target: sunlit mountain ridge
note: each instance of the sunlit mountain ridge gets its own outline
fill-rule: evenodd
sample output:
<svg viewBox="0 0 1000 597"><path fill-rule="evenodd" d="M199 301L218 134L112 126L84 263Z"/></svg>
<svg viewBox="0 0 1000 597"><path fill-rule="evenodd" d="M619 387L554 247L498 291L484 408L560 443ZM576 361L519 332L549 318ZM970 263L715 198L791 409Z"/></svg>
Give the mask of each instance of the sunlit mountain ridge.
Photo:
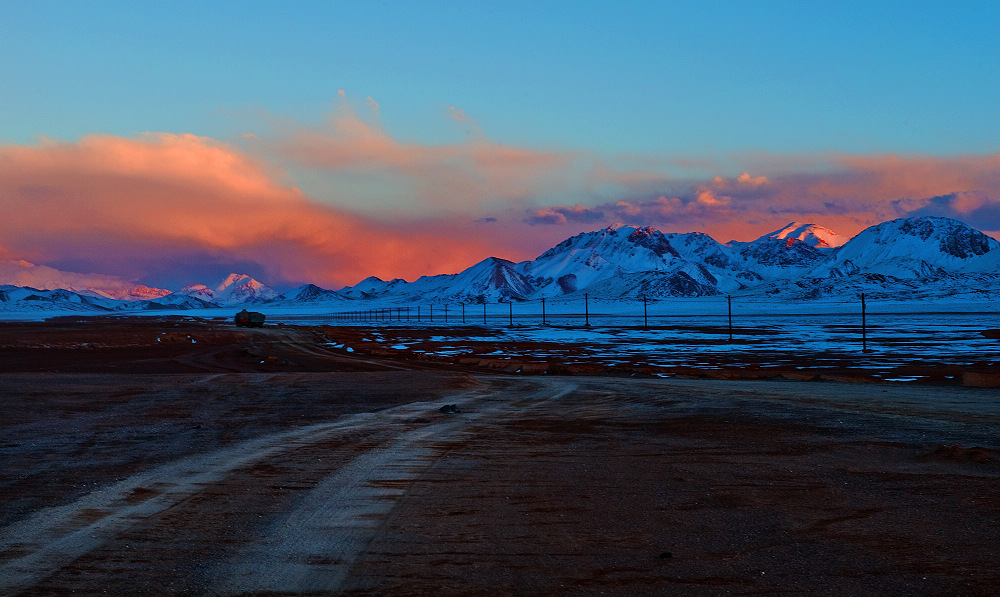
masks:
<svg viewBox="0 0 1000 597"><path fill-rule="evenodd" d="M597 298L629 300L714 296L728 294L755 300L808 300L860 294L899 300L939 300L958 297L968 300L989 300L1000 292L1000 242L961 222L943 217L919 217L892 220L870 227L849 240L820 225L793 223L753 241L720 243L705 233L665 233L648 226L616 225L570 237L534 259L518 263L492 256L456 274L424 276L410 282L400 279L385 281L372 277L334 292L309 283L282 294L245 274L231 274L217 285L191 284L174 293L141 287L149 293L125 290L123 297L97 290L45 289L13 285L0 286L0 311L52 310L117 312L233 306L237 305L310 306L334 310L372 301L382 304L453 303L488 303L542 299L574 299L584 294Z"/></svg>

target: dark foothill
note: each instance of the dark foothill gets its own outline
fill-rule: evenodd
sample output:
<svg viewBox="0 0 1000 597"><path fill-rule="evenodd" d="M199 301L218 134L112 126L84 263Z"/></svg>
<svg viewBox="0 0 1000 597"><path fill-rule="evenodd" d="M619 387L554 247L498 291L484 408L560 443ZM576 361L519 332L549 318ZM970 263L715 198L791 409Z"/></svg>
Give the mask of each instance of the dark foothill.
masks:
<svg viewBox="0 0 1000 597"><path fill-rule="evenodd" d="M456 407L458 406L454 404L451 404L440 407L439 411L446 414L456 414L462 412Z"/></svg>

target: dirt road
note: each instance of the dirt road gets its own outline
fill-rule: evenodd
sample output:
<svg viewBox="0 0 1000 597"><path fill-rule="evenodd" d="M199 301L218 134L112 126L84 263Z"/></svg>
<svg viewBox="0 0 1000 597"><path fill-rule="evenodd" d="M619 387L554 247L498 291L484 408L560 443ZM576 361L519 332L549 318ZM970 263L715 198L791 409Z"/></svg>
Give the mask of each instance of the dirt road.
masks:
<svg viewBox="0 0 1000 597"><path fill-rule="evenodd" d="M344 371L238 372L242 349L220 342L202 359L169 358L215 370L197 373L13 372L0 375L0 595L404 595L585 594L654 595L775 594L994 595L1000 588L1000 500L1000 411L994 390L821 383L496 376L399 369L399 362L375 372L344 362ZM285 347L279 359L316 349ZM449 403L462 412L440 412Z"/></svg>

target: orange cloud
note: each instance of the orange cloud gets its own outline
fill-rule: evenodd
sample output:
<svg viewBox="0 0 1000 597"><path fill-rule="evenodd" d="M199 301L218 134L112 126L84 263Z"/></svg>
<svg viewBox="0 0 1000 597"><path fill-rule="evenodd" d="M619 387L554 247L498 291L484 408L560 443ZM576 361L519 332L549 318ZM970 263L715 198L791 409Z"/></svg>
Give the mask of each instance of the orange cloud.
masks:
<svg viewBox="0 0 1000 597"><path fill-rule="evenodd" d="M538 210L525 219L525 223L532 225L541 224L565 224L568 222L588 223L599 222L603 220L605 216L603 211L590 208L580 205L562 206L545 208Z"/></svg>
<svg viewBox="0 0 1000 597"><path fill-rule="evenodd" d="M287 125L262 143L262 151L294 168L305 169L322 178L325 186L350 186L356 193L349 197L333 197L333 202L363 202L370 208L426 213L471 213L487 205L498 206L514 202L529 203L537 197L569 185L568 176L580 154L545 151L501 145L487 140L473 119L461 110L451 107L446 115L471 130L468 141L441 145L425 145L398 141L375 123L360 119L348 101L344 101L323 126Z"/></svg>
<svg viewBox="0 0 1000 597"><path fill-rule="evenodd" d="M65 272L45 266L40 266L21 260L0 260L0 284L9 284L17 286L26 286L42 290L63 289L85 290L92 287L96 287L108 290L127 290L134 285L114 276L97 274L82 274L70 272Z"/></svg>
<svg viewBox="0 0 1000 597"><path fill-rule="evenodd" d="M697 203L704 205L710 206L725 205L729 203L729 197L725 196L716 196L710 189L701 189L697 196Z"/></svg>
<svg viewBox="0 0 1000 597"><path fill-rule="evenodd" d="M751 177L749 173L745 172L737 177L736 181L740 184L756 187L765 184L769 182L766 176Z"/></svg>
<svg viewBox="0 0 1000 597"><path fill-rule="evenodd" d="M307 281L334 286L357 281L369 275L412 277L430 273L456 272L491 253L482 232L441 220L411 223L375 222L353 213L318 204L295 187L281 184L263 164L218 141L191 135L146 134L134 139L106 136L88 136L75 143L47 141L38 146L0 146L0 207L5 215L0 242L7 255L43 263L69 259L95 265L90 271L123 272L138 278L164 260L183 261L185 256L209 254L223 260L260 263L271 283Z"/></svg>
<svg viewBox="0 0 1000 597"><path fill-rule="evenodd" d="M0 259L25 259L66 270L100 272L157 284L157 280L143 277L170 267L194 267L203 259L257 266L251 273L272 284L313 282L330 287L353 283L371 274L386 278L457 272L490 255L516 259L532 257L574 233L621 221L682 232L705 231L721 240L749 240L793 221L815 222L848 236L885 219L914 214L950 215L988 232L1000 230L1000 154L943 158L923 156L788 156L784 162L772 156L766 167L751 160L735 170L739 175L682 180L657 170L653 159L636 169L614 170L592 155L504 146L482 138L436 146L398 141L376 124L355 115L344 95L342 108L322 128L287 124L272 135L252 135L237 142L254 147L254 154L203 136L148 133L134 138L94 135L72 143L49 141L30 146L0 146ZM312 175L332 184L329 196L305 191L287 182L294 177L306 189ZM280 156L288 171L278 170L265 159Z"/></svg>
<svg viewBox="0 0 1000 597"><path fill-rule="evenodd" d="M756 171L766 166L774 171L766 176L744 172L734 178L715 176L705 182L672 180L664 182L660 191L599 200L588 206L592 212L608 214L607 220L624 219L632 223L656 225L671 231L705 231L722 240L750 240L793 221L812 222L827 226L844 235L854 235L869 226L889 219L911 215L942 215L960 219L988 233L1000 230L1000 154L979 156L938 157L926 156L853 156L847 155L803 156L765 156L765 160L756 159ZM537 223L563 223L555 217Z"/></svg>

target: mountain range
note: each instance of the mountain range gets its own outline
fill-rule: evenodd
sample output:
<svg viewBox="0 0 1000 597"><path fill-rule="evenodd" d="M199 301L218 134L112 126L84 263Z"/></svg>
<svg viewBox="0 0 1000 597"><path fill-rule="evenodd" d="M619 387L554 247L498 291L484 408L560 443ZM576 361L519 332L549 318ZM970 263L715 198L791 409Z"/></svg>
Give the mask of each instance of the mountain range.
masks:
<svg viewBox="0 0 1000 597"><path fill-rule="evenodd" d="M642 298L695 297L728 294L763 300L804 300L854 296L863 290L874 298L989 300L1000 293L1000 242L956 220L938 217L894 219L871 227L848 239L820 226L795 222L753 241L720 243L704 233L665 233L648 226L616 225L570 237L533 260L517 263L492 256L457 274L423 276L412 282L371 277L335 292L309 283L282 294L246 275L232 274L217 285L194 284L173 292L142 287L113 291L63 289L45 290L13 285L0 286L0 310L139 311L248 305L309 306L349 309L363 300L387 304L508 302L545 298L575 299L585 293L594 298L637 300Z"/></svg>

